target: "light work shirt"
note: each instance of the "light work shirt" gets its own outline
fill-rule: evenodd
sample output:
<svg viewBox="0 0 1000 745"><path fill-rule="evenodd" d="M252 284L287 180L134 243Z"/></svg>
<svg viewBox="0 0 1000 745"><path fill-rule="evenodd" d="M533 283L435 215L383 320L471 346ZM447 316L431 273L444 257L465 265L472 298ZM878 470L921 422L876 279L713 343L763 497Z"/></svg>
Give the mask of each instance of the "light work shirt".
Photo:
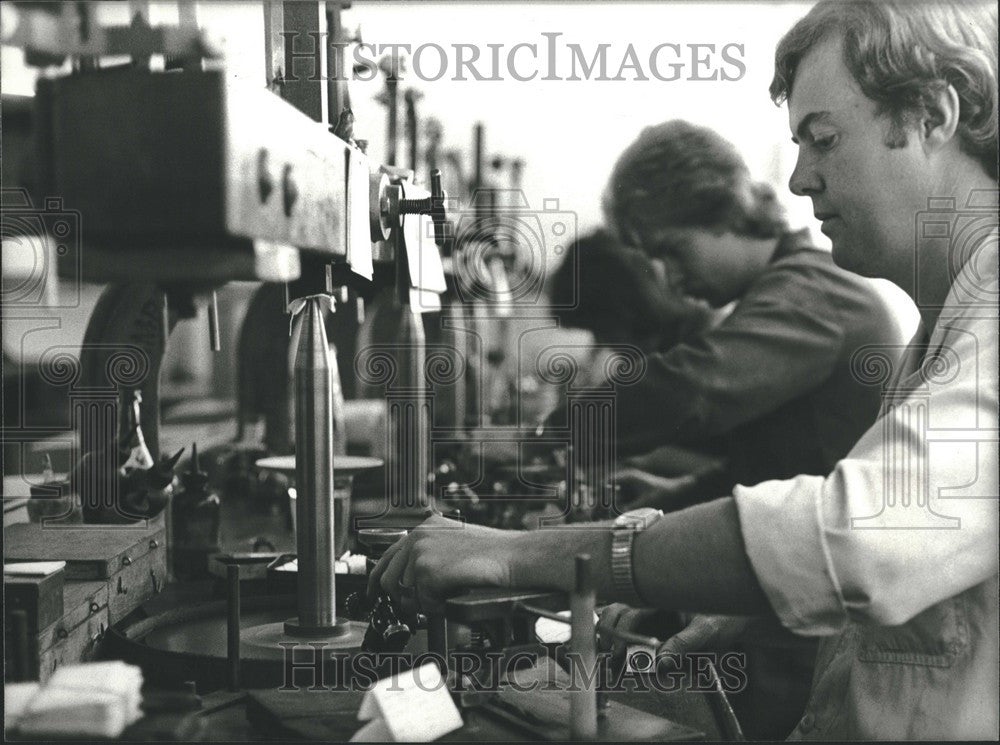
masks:
<svg viewBox="0 0 1000 745"><path fill-rule="evenodd" d="M998 735L998 440L998 391L997 245L995 233L960 269L929 340L922 328L898 365L889 365L873 347L866 359L856 358L858 374L874 383L887 378L880 417L828 477L805 476L734 489L747 555L781 623L798 634L822 636L809 703L792 739L997 739Z"/></svg>

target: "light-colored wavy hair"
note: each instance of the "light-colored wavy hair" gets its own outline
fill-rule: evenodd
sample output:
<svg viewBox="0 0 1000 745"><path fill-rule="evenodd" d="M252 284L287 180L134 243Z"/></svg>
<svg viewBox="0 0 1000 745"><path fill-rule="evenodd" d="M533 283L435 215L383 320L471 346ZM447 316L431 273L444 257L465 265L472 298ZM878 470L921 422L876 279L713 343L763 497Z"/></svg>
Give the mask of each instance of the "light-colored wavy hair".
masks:
<svg viewBox="0 0 1000 745"><path fill-rule="evenodd" d="M767 184L754 182L743 159L732 144L713 130L681 120L674 120L645 128L616 162L603 196L604 219L622 243L642 249L643 238L671 228L703 228L718 233L727 231L756 238L778 237L788 229L785 215L773 189Z"/></svg>
<svg viewBox="0 0 1000 745"><path fill-rule="evenodd" d="M907 142L907 131L915 120L925 113L936 95L949 83L957 91L960 101L959 139L962 150L977 160L994 180L998 176L997 7L991 2L904 0L822 0L782 38L775 53L775 73L769 89L772 100L779 105L790 96L799 62L817 44L835 35L842 35L845 64L866 96L877 103L880 113L889 116L891 125L886 145L899 148Z"/></svg>

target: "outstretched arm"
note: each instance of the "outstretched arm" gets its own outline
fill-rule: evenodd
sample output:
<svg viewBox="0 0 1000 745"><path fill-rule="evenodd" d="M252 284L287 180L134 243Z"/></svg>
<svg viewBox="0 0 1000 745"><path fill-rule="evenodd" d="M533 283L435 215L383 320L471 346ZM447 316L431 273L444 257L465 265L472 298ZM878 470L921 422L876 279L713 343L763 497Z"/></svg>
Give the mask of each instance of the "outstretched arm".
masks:
<svg viewBox="0 0 1000 745"><path fill-rule="evenodd" d="M473 587L501 587L569 591L573 585L573 557L581 553L590 554L597 593L606 602L617 599L610 576L611 529L587 524L525 532L497 531L435 517L426 522L390 550L372 573L370 589L378 585L393 598L406 604L409 588L415 587L419 604L426 611L438 610L446 598ZM768 613L770 607L744 553L735 504L730 497L667 515L635 538L633 563L638 591L653 607L738 614Z"/></svg>

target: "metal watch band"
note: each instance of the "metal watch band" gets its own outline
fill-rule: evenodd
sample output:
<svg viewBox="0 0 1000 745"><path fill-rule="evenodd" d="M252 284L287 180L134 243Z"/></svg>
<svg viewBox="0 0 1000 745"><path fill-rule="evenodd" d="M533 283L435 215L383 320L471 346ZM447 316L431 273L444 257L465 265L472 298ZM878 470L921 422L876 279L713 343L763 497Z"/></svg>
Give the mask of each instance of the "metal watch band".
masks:
<svg viewBox="0 0 1000 745"><path fill-rule="evenodd" d="M613 533L611 552L611 567L613 586L615 591L616 599L634 607L644 607L647 605L638 594L634 582L632 563L632 552L634 539L638 531L631 527L615 529Z"/></svg>

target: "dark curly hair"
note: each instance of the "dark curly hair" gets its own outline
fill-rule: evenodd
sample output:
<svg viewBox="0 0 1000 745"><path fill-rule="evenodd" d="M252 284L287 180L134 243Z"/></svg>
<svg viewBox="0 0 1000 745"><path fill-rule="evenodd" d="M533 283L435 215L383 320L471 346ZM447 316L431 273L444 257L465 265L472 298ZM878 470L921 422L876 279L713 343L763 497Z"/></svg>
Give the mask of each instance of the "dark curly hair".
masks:
<svg viewBox="0 0 1000 745"><path fill-rule="evenodd" d="M784 214L772 188L754 182L744 161L733 145L713 130L680 120L674 120L645 128L616 162L603 197L603 206L607 223L626 245L641 247L642 237L654 235L660 230L674 228L706 228L718 233L728 231L756 238L777 237L788 229Z"/></svg>
<svg viewBox="0 0 1000 745"><path fill-rule="evenodd" d="M706 307L670 293L657 278L651 258L636 250L621 245L609 231L599 230L580 237L570 248L570 252L548 278L547 291L563 327L591 330L599 344L623 343L640 345L651 351L667 348L700 331L710 322L710 312Z"/></svg>
<svg viewBox="0 0 1000 745"><path fill-rule="evenodd" d="M947 84L953 85L960 99L959 139L963 151L980 162L987 173L996 179L998 175L997 82L997 11L995 3L950 1L946 2L867 0L822 0L781 39L775 54L775 73L769 89L773 101L779 105L790 96L799 62L815 45L834 35L843 36L844 62L865 95L877 103L880 113L890 116L891 126L886 144L891 147L906 145L906 131Z"/></svg>

